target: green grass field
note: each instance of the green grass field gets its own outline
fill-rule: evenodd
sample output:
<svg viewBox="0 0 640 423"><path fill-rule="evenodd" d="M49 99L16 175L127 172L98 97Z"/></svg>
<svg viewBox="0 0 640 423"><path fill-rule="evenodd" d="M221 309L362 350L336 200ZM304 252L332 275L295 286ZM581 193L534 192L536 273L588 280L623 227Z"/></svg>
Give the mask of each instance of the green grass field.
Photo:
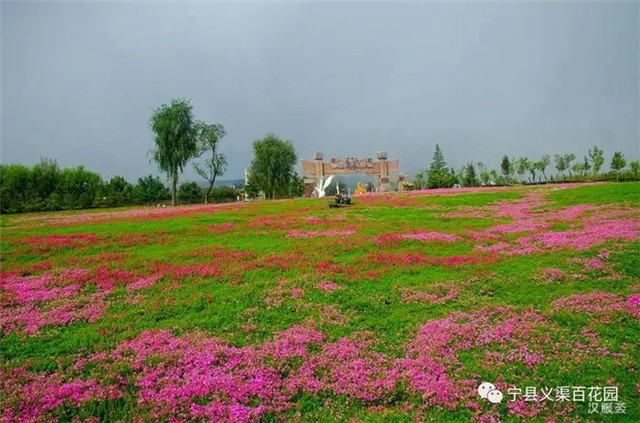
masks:
<svg viewBox="0 0 640 423"><path fill-rule="evenodd" d="M1 216L0 404L5 421L439 421L640 422L640 183L395 193L357 197L348 209L329 209L325 198L220 205ZM483 381L492 382L505 398L495 404L479 397L477 388Z"/></svg>

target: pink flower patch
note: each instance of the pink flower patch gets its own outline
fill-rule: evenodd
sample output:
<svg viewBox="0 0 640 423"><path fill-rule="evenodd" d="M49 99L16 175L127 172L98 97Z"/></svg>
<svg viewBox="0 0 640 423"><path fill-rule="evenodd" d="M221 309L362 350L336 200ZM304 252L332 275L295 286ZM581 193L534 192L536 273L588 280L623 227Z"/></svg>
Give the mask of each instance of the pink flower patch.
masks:
<svg viewBox="0 0 640 423"><path fill-rule="evenodd" d="M599 258L596 258L592 259L586 260L584 264L585 270L594 271L599 270L603 270L604 268L604 263Z"/></svg>
<svg viewBox="0 0 640 423"><path fill-rule="evenodd" d="M631 294L627 299L627 305L629 313L636 317L640 317L640 294Z"/></svg>
<svg viewBox="0 0 640 423"><path fill-rule="evenodd" d="M547 213L547 218L552 220L561 221L574 221L582 216L585 212L590 211L595 211L599 209L595 206L586 204L580 204L578 205L570 206L566 208L559 210L555 210Z"/></svg>
<svg viewBox="0 0 640 423"><path fill-rule="evenodd" d="M367 337L341 338L329 343L322 333L311 327L293 326L261 344L237 347L199 333L178 337L166 330L145 331L135 338L122 342L111 351L79 358L73 368L80 373L89 362L98 374L116 375L123 366L135 370L116 378L108 378L110 385L103 385L94 380L64 379L57 373L31 373L22 368L8 370L0 367L0 386L7 399L3 415L11 420L28 417L29 421L52 421L61 406L82 407L85 401L119 398L125 392L133 393L138 407L132 411L132 419L172 421L201 419L222 422L253 422L280 415L295 406L299 394L329 396L344 395L348 401L359 400L366 405L374 405L400 390L421 397L425 405L449 409L463 406L478 396L467 380L460 380L455 369L460 367L459 352L477 350L485 351L484 363L495 369L509 362L522 363L530 367L539 365L545 359L534 349L551 341L544 329L549 327L546 318L532 311L518 312L509 308L480 309L474 313L455 313L446 318L427 322L409 343L402 357L380 353L373 350L374 343ZM518 416L526 412L518 406L513 410ZM345 316L337 316L339 323Z"/></svg>
<svg viewBox="0 0 640 423"><path fill-rule="evenodd" d="M545 404L542 402L530 401L526 401L521 397L514 401L507 401L508 414L522 418L530 419L537 416L545 410Z"/></svg>
<svg viewBox="0 0 640 423"><path fill-rule="evenodd" d="M595 291L587 294L574 294L557 300L554 304L554 310L561 311L576 312L602 316L604 322L610 322L615 312L629 313L634 316L639 316L638 304L640 301L640 294L634 294L628 297L625 302L625 298L615 294L599 291Z"/></svg>
<svg viewBox="0 0 640 423"><path fill-rule="evenodd" d="M59 277L52 274L45 274L36 276L11 276L4 279L2 283L2 288L4 291L2 303L13 304L23 304L40 303L63 298L67 298L76 294L80 289L80 285L76 283L68 285L61 285L65 277Z"/></svg>
<svg viewBox="0 0 640 423"><path fill-rule="evenodd" d="M549 268L543 269L540 273L540 275L536 278L539 282L543 283L547 283L556 282L562 280L566 277L566 272L560 269L556 268Z"/></svg>
<svg viewBox="0 0 640 423"><path fill-rule="evenodd" d="M43 419L50 412L64 405L79 408L87 401L101 400L105 399L113 400L122 396L121 392L114 386L105 387L99 384L94 380L77 380L70 382L65 382L59 373L32 373L21 367L9 370L0 370L0 389L6 394L14 391L16 384L20 384L22 388L19 394L20 408L7 407L3 409L3 421L9 422L18 421L23 422L50 421L57 420L52 417Z"/></svg>
<svg viewBox="0 0 640 423"><path fill-rule="evenodd" d="M305 293L301 288L294 286L291 290L291 296L294 298L300 298L304 297Z"/></svg>
<svg viewBox="0 0 640 423"><path fill-rule="evenodd" d="M26 243L29 246L36 252L41 252L39 253L47 252L53 249L72 248L82 247L94 244L98 242L98 236L90 234L77 233L79 234L65 235L57 235L35 236L27 238Z"/></svg>
<svg viewBox="0 0 640 423"><path fill-rule="evenodd" d="M637 239L640 234L640 222L630 219L626 220L613 220L593 222L586 225L583 229L557 232L546 232L519 239L518 242L522 244L527 244L532 242L537 243L546 248L573 248L579 250L584 250L590 248L595 245L610 241L619 239L626 240L632 240Z"/></svg>
<svg viewBox="0 0 640 423"><path fill-rule="evenodd" d="M534 234L518 238L515 243L501 242L491 245L476 245L475 250L480 251L499 253L509 255L519 255L544 252L550 249L570 248L577 250L586 250L596 245L615 240L630 240L637 239L640 235L640 222L630 219L587 222L582 229L569 230L556 232L552 231L534 233Z"/></svg>
<svg viewBox="0 0 640 423"><path fill-rule="evenodd" d="M84 269L70 269L55 273L30 276L12 276L4 277L0 285L0 329L3 333L22 332L28 334L36 334L46 325L64 325L81 321L93 322L100 318L108 306L106 297L116 285L130 283L135 277L131 272L99 268L91 272ZM96 291L90 294L86 288L89 283L96 286Z"/></svg>
<svg viewBox="0 0 640 423"><path fill-rule="evenodd" d="M72 299L67 298L56 302L55 306L46 310L38 306L31 304L8 308L4 308L0 309L0 329L6 334L14 332L22 332L32 335L38 333L44 326L51 325L64 325L80 321L94 322L100 318L107 306L105 300L106 293L98 292L89 296Z"/></svg>
<svg viewBox="0 0 640 423"><path fill-rule="evenodd" d="M127 286L127 291L130 293L144 288L152 285L162 278L161 276L157 275L146 278L142 278L132 283Z"/></svg>
<svg viewBox="0 0 640 423"><path fill-rule="evenodd" d="M323 280L316 285L317 288L327 293L330 293L336 290L337 290L341 289L340 285L328 280Z"/></svg>
<svg viewBox="0 0 640 423"><path fill-rule="evenodd" d="M546 228L550 224L543 222L536 222L532 220L517 220L515 222L494 226L484 231L476 233L472 235L474 239L492 239L498 234L507 234L523 232L531 232Z"/></svg>

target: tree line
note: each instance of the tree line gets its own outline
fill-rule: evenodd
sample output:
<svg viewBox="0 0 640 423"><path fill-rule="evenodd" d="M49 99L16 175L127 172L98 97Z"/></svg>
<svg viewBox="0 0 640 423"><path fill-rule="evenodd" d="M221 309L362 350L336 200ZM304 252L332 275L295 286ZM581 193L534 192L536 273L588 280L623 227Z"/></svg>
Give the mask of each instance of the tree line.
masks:
<svg viewBox="0 0 640 423"><path fill-rule="evenodd" d="M544 155L536 160L525 157L511 158L505 155L501 158L500 169L490 169L482 162L470 162L458 169L448 167L440 146L436 144L431 164L429 168L417 174L413 181L413 189L438 188L447 188L457 186L467 187L518 184L528 184L568 182L603 181L627 181L640 179L640 164L638 160L627 161L623 153L619 151L614 152L609 164L609 172L602 172L605 162L604 151L597 146L590 148L581 160L576 160L576 155L571 153L567 154Z"/></svg>
<svg viewBox="0 0 640 423"><path fill-rule="evenodd" d="M0 213L10 213L67 210L101 207L113 207L143 205L154 205L167 202L171 198L169 189L158 177L151 175L139 178L134 185L121 176L115 176L105 181L100 175L81 166L70 168L61 168L55 160L45 158L32 167L19 164L0 164ZM178 187L178 198L182 204L201 202L204 194L202 189L196 182L185 182ZM209 196L216 201L225 201L236 200L237 190L230 187L217 187L210 191Z"/></svg>
<svg viewBox="0 0 640 423"><path fill-rule="evenodd" d="M169 183L168 187L158 178L151 175L139 179L135 185L118 175L107 180L81 166L73 168L60 168L54 160L44 159L32 167L16 164L0 165L0 212L4 213L108 207L164 203L170 199L172 204L235 200L239 194L234 188L214 188L216 178L224 174L227 166L226 156L219 151L219 144L228 132L221 123L209 123L196 119L190 101L185 99L175 99L153 110L149 123L154 137L154 147L148 151L150 158L166 176ZM436 144L431 166L417 175L409 186L417 189L461 186L504 185L519 183L548 183L568 181L607 180L639 180L640 164L637 159L628 163L622 152L615 152L610 162L608 173L602 171L605 161L603 150L595 146L587 151L582 160L578 160L574 154L545 155L535 160L525 157L513 158L503 155L499 169L490 169L482 162L470 162L458 169L448 166L440 146ZM253 142L253 158L249 170L245 192L248 197L262 196L268 199L300 197L304 190L303 178L294 171L298 158L291 140L281 139L271 133ZM204 190L195 182L184 182L178 186L179 178L190 162L195 172L205 180Z"/></svg>

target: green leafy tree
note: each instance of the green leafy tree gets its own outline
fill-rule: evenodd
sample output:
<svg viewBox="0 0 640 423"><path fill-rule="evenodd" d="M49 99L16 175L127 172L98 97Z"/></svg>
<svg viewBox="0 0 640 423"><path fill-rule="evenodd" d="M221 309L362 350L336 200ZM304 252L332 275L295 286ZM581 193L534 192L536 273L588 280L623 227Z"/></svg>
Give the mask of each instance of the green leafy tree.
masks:
<svg viewBox="0 0 640 423"><path fill-rule="evenodd" d="M490 178L490 182L493 186L494 185L500 182L498 172L494 169L493 169L489 172Z"/></svg>
<svg viewBox="0 0 640 423"><path fill-rule="evenodd" d="M565 169L566 171L566 164L562 155L557 154L554 156L554 160L555 166L558 172L557 175L558 179L560 175Z"/></svg>
<svg viewBox="0 0 640 423"><path fill-rule="evenodd" d="M107 205L111 207L117 207L127 205L134 203L134 189L132 185L121 176L113 176L108 183L103 184L102 196Z"/></svg>
<svg viewBox="0 0 640 423"><path fill-rule="evenodd" d="M250 177L249 179L245 185L244 188L245 193L248 198L256 198L260 196L260 190L257 184L253 183Z"/></svg>
<svg viewBox="0 0 640 423"><path fill-rule="evenodd" d="M517 173L519 175L521 182L524 178L524 175L528 170L531 165L531 163L529 159L525 157L521 157L516 161L516 165L515 165Z"/></svg>
<svg viewBox="0 0 640 423"><path fill-rule="evenodd" d="M463 181L464 186L473 187L479 185L478 181L475 167L472 162L467 164L464 168Z"/></svg>
<svg viewBox="0 0 640 423"><path fill-rule="evenodd" d="M516 180L516 176L515 178L516 172L516 168L517 158L515 157L511 157L510 159L509 178L512 182Z"/></svg>
<svg viewBox="0 0 640 423"><path fill-rule="evenodd" d="M253 141L254 155L249 172L249 186L246 193L258 191L262 191L267 199L282 198L290 195L291 189L291 182L295 175L294 168L297 160L297 156L291 140L283 140L272 134L268 134L264 138Z"/></svg>
<svg viewBox="0 0 640 423"><path fill-rule="evenodd" d="M296 173L295 172L291 179L290 187L290 191L289 196L296 198L304 196L304 180L301 176Z"/></svg>
<svg viewBox="0 0 640 423"><path fill-rule="evenodd" d="M558 178L562 174L564 177L564 172L571 168L571 163L575 158L575 154L565 154L561 155L557 154L554 157L555 166L558 171Z"/></svg>
<svg viewBox="0 0 640 423"><path fill-rule="evenodd" d="M636 160L634 160L629 163L632 175L634 179L638 179L640 175L640 161Z"/></svg>
<svg viewBox="0 0 640 423"><path fill-rule="evenodd" d="M29 200L29 191L25 188L29 186L31 177L29 168L20 164L0 164L0 211L3 213L16 213L25 211Z"/></svg>
<svg viewBox="0 0 640 423"><path fill-rule="evenodd" d="M60 176L60 180L56 190L57 201L63 208L72 209L81 209L93 207L97 201L97 197L102 187L103 181L99 174L86 170L82 165L74 168L67 168L61 171Z"/></svg>
<svg viewBox="0 0 640 423"><path fill-rule="evenodd" d="M197 132L192 110L192 106L189 101L173 99L169 105L164 104L154 111L151 118L151 128L155 135L155 143L156 147L152 152L152 157L162 171L166 173L170 182L172 205L176 206L176 197L178 177L183 171L188 162L198 154Z"/></svg>
<svg viewBox="0 0 640 423"><path fill-rule="evenodd" d="M210 152L210 156L201 163L194 163L194 170L207 181L208 186L204 193L204 203L208 204L208 199L217 177L223 175L226 170L227 162L226 156L218 151L218 144L222 138L226 135L226 131L223 125L219 124L207 124L203 122L197 122L196 129L198 141L198 146L200 154Z"/></svg>
<svg viewBox="0 0 640 423"><path fill-rule="evenodd" d="M445 187L449 188L461 183L460 174L453 168L449 168L445 180L444 188Z"/></svg>
<svg viewBox="0 0 640 423"><path fill-rule="evenodd" d="M511 173L512 165L509 159L505 154L502 158L501 165L501 171L504 178L507 182Z"/></svg>
<svg viewBox="0 0 640 423"><path fill-rule="evenodd" d="M619 181L619 176L620 172L626 165L627 164L626 159L621 151L615 151L611 161L611 166L610 164L611 169L615 171L616 175L616 181Z"/></svg>
<svg viewBox="0 0 640 423"><path fill-rule="evenodd" d="M601 168L604 163L605 159L604 158L604 154L603 150L594 145L594 147L588 150L588 154L593 170L594 175L597 175L600 171Z"/></svg>
<svg viewBox="0 0 640 423"><path fill-rule="evenodd" d="M427 183L424 172L420 172L416 174L414 178L413 183L416 189L420 190L426 188L427 184ZM372 192L376 189L373 190L369 192Z"/></svg>
<svg viewBox="0 0 640 423"><path fill-rule="evenodd" d="M590 171L591 167L591 164L586 155L585 155L583 160L582 167L585 174L586 174Z"/></svg>
<svg viewBox="0 0 640 423"><path fill-rule="evenodd" d="M239 195L239 191L235 188L228 186L221 187L217 187L213 188L209 196L209 200L217 202L226 201L236 201Z"/></svg>
<svg viewBox="0 0 640 423"><path fill-rule="evenodd" d="M449 172L453 172L455 181L462 186L464 186L464 180L466 165L462 165L459 169L455 169L451 168ZM455 182L453 186L457 186L455 184Z"/></svg>
<svg viewBox="0 0 640 423"><path fill-rule="evenodd" d="M570 154L565 154L563 155L564 161L566 165L566 169L570 170L569 171L570 177L571 175L571 171L572 167L571 163L575 160L576 156L574 154L568 153Z"/></svg>
<svg viewBox="0 0 640 423"><path fill-rule="evenodd" d="M531 164L532 167L535 167L535 170L538 170L544 178L545 182L547 182L546 169L550 164L551 162L551 157L548 155L544 155L544 156L534 163Z"/></svg>
<svg viewBox="0 0 640 423"><path fill-rule="evenodd" d="M28 191L32 202L38 205L33 208L39 210L48 210L55 209L54 200L55 202L54 194L60 179L60 170L56 161L48 158L41 158L38 164L32 167L30 174L31 177Z"/></svg>
<svg viewBox="0 0 640 423"><path fill-rule="evenodd" d="M449 182L450 177L443 154L438 144L436 144L431 164L427 174L427 182L428 188L441 188L446 186Z"/></svg>
<svg viewBox="0 0 640 423"><path fill-rule="evenodd" d="M538 169L538 168L536 165L537 161L536 163L530 163L528 170L531 176L530 177L530 181L531 183L535 183L536 179L536 173Z"/></svg>
<svg viewBox="0 0 640 423"><path fill-rule="evenodd" d="M491 177L489 172L486 166L483 162L478 162L478 168L480 171L480 178L481 184L485 186L490 184Z"/></svg>
<svg viewBox="0 0 640 423"><path fill-rule="evenodd" d="M185 204L189 204L198 203L202 196L202 190L199 185L195 182L185 182L180 185L178 192L178 197L181 203Z"/></svg>
<svg viewBox="0 0 640 423"><path fill-rule="evenodd" d="M581 176L583 176L584 172L584 163L580 162L573 164L572 168L572 171Z"/></svg>
<svg viewBox="0 0 640 423"><path fill-rule="evenodd" d="M139 178L137 184L133 190L134 199L139 204L157 204L165 201L170 198L171 195L169 190L159 178L152 175L149 175L145 177Z"/></svg>

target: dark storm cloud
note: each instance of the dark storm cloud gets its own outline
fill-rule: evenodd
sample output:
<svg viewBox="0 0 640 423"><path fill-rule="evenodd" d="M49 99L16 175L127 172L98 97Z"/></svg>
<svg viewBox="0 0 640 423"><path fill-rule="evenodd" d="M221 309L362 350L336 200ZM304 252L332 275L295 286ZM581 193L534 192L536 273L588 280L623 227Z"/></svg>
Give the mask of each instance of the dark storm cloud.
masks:
<svg viewBox="0 0 640 423"><path fill-rule="evenodd" d="M153 140L147 124L152 109L174 97L191 98L199 119L223 123L229 132L221 147L231 160L226 178L239 177L251 158L251 141L270 131L293 140L300 157L311 158L314 151L324 151L326 156L371 156L384 149L410 174L428 165L435 142L439 142L452 166L479 160L497 165L502 154L536 157L546 153L573 152L581 156L591 144L598 143L610 155L615 148L637 158L639 137L639 3L441 4L359 4L103 3L2 3L2 162L34 163L41 156L57 158L62 165L82 164L107 176L122 174L130 180L155 170L146 157Z"/></svg>

